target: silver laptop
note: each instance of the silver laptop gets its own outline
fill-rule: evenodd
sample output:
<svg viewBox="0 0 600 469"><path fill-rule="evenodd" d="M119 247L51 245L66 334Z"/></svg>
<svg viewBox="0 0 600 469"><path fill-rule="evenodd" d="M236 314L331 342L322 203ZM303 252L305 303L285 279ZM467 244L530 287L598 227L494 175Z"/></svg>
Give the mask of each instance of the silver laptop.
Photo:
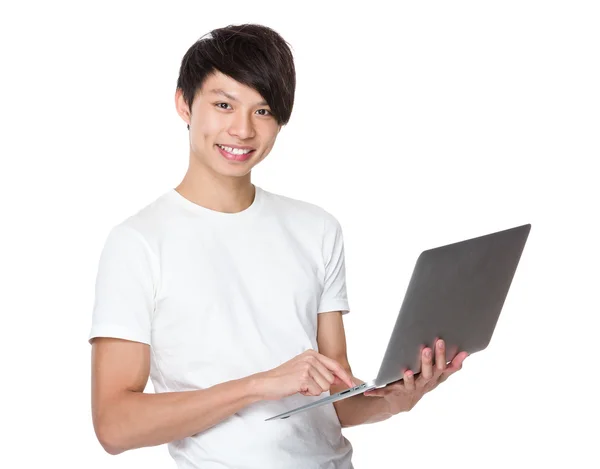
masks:
<svg viewBox="0 0 600 469"><path fill-rule="evenodd" d="M421 351L426 346L433 347L437 338L445 339L446 347L446 360L448 364L456 354L462 351L472 354L486 348L490 341L530 231L532 225L528 224L424 251L418 258L380 368L375 379L269 418L265 420L288 418L294 414L337 401L401 380L403 376L403 370L410 369L416 374L420 372Z"/></svg>

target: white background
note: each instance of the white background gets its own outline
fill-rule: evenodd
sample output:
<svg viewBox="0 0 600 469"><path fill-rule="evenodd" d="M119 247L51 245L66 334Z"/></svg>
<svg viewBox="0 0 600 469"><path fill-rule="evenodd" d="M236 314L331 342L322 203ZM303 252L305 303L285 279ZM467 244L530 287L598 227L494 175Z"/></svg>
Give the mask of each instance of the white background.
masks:
<svg viewBox="0 0 600 469"><path fill-rule="evenodd" d="M90 407L90 328L95 275L100 252L109 228L179 183L188 165L187 129L175 111L173 97L181 58L191 43L213 28L253 21L273 27L291 44L296 60L298 84L294 112L270 156L253 171L253 182L268 190L319 204L340 219L345 235L348 286L352 312L346 319L350 363L358 378L374 378L417 256L424 249L531 222L530 236L489 349L467 359L463 370L410 411L382 423L343 430L355 448L355 468L440 466L453 468L540 467L550 464L597 468L598 406L599 225L597 160L600 155L600 12L597 2L569 1L370 2L351 7L348 2L214 2L3 2L0 12L1 214L1 414L0 467L174 468L166 446L141 449L114 456L104 453L93 432Z"/></svg>

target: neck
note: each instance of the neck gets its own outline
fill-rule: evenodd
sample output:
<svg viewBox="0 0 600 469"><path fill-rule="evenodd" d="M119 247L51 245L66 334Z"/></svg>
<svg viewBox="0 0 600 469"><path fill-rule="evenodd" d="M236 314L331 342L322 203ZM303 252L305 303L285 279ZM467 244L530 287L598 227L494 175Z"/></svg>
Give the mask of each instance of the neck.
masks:
<svg viewBox="0 0 600 469"><path fill-rule="evenodd" d="M182 182L174 189L180 194L187 199L196 204L215 211L226 213L235 213L240 212L248 208L253 203L255 195L255 188L251 181L251 173L241 177L223 177L219 175L212 175L207 172L192 172L188 170Z"/></svg>

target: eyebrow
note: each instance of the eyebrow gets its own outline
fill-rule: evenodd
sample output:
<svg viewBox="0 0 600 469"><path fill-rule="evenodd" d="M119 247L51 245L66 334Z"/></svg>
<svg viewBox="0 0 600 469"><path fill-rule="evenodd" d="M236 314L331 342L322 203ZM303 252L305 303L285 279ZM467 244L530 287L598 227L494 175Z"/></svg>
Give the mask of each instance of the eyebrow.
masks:
<svg viewBox="0 0 600 469"><path fill-rule="evenodd" d="M209 93L222 95L235 102L239 102L239 100L230 94L221 89L213 89L209 91ZM262 101L257 103L256 105L260 106L264 105L268 105L268 103L264 100Z"/></svg>

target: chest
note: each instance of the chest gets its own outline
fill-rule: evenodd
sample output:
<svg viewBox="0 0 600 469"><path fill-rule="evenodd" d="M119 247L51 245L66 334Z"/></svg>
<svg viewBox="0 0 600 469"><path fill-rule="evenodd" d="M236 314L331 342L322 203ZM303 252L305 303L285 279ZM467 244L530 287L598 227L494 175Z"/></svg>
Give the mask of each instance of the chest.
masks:
<svg viewBox="0 0 600 469"><path fill-rule="evenodd" d="M218 382L271 368L309 348L316 348L317 309L323 283L320 246L285 232L271 230L259 236L233 232L200 232L190 236L184 236L164 248L164 255L161 261L161 295L158 301L153 324L153 346L158 356L179 379L195 378Z"/></svg>

